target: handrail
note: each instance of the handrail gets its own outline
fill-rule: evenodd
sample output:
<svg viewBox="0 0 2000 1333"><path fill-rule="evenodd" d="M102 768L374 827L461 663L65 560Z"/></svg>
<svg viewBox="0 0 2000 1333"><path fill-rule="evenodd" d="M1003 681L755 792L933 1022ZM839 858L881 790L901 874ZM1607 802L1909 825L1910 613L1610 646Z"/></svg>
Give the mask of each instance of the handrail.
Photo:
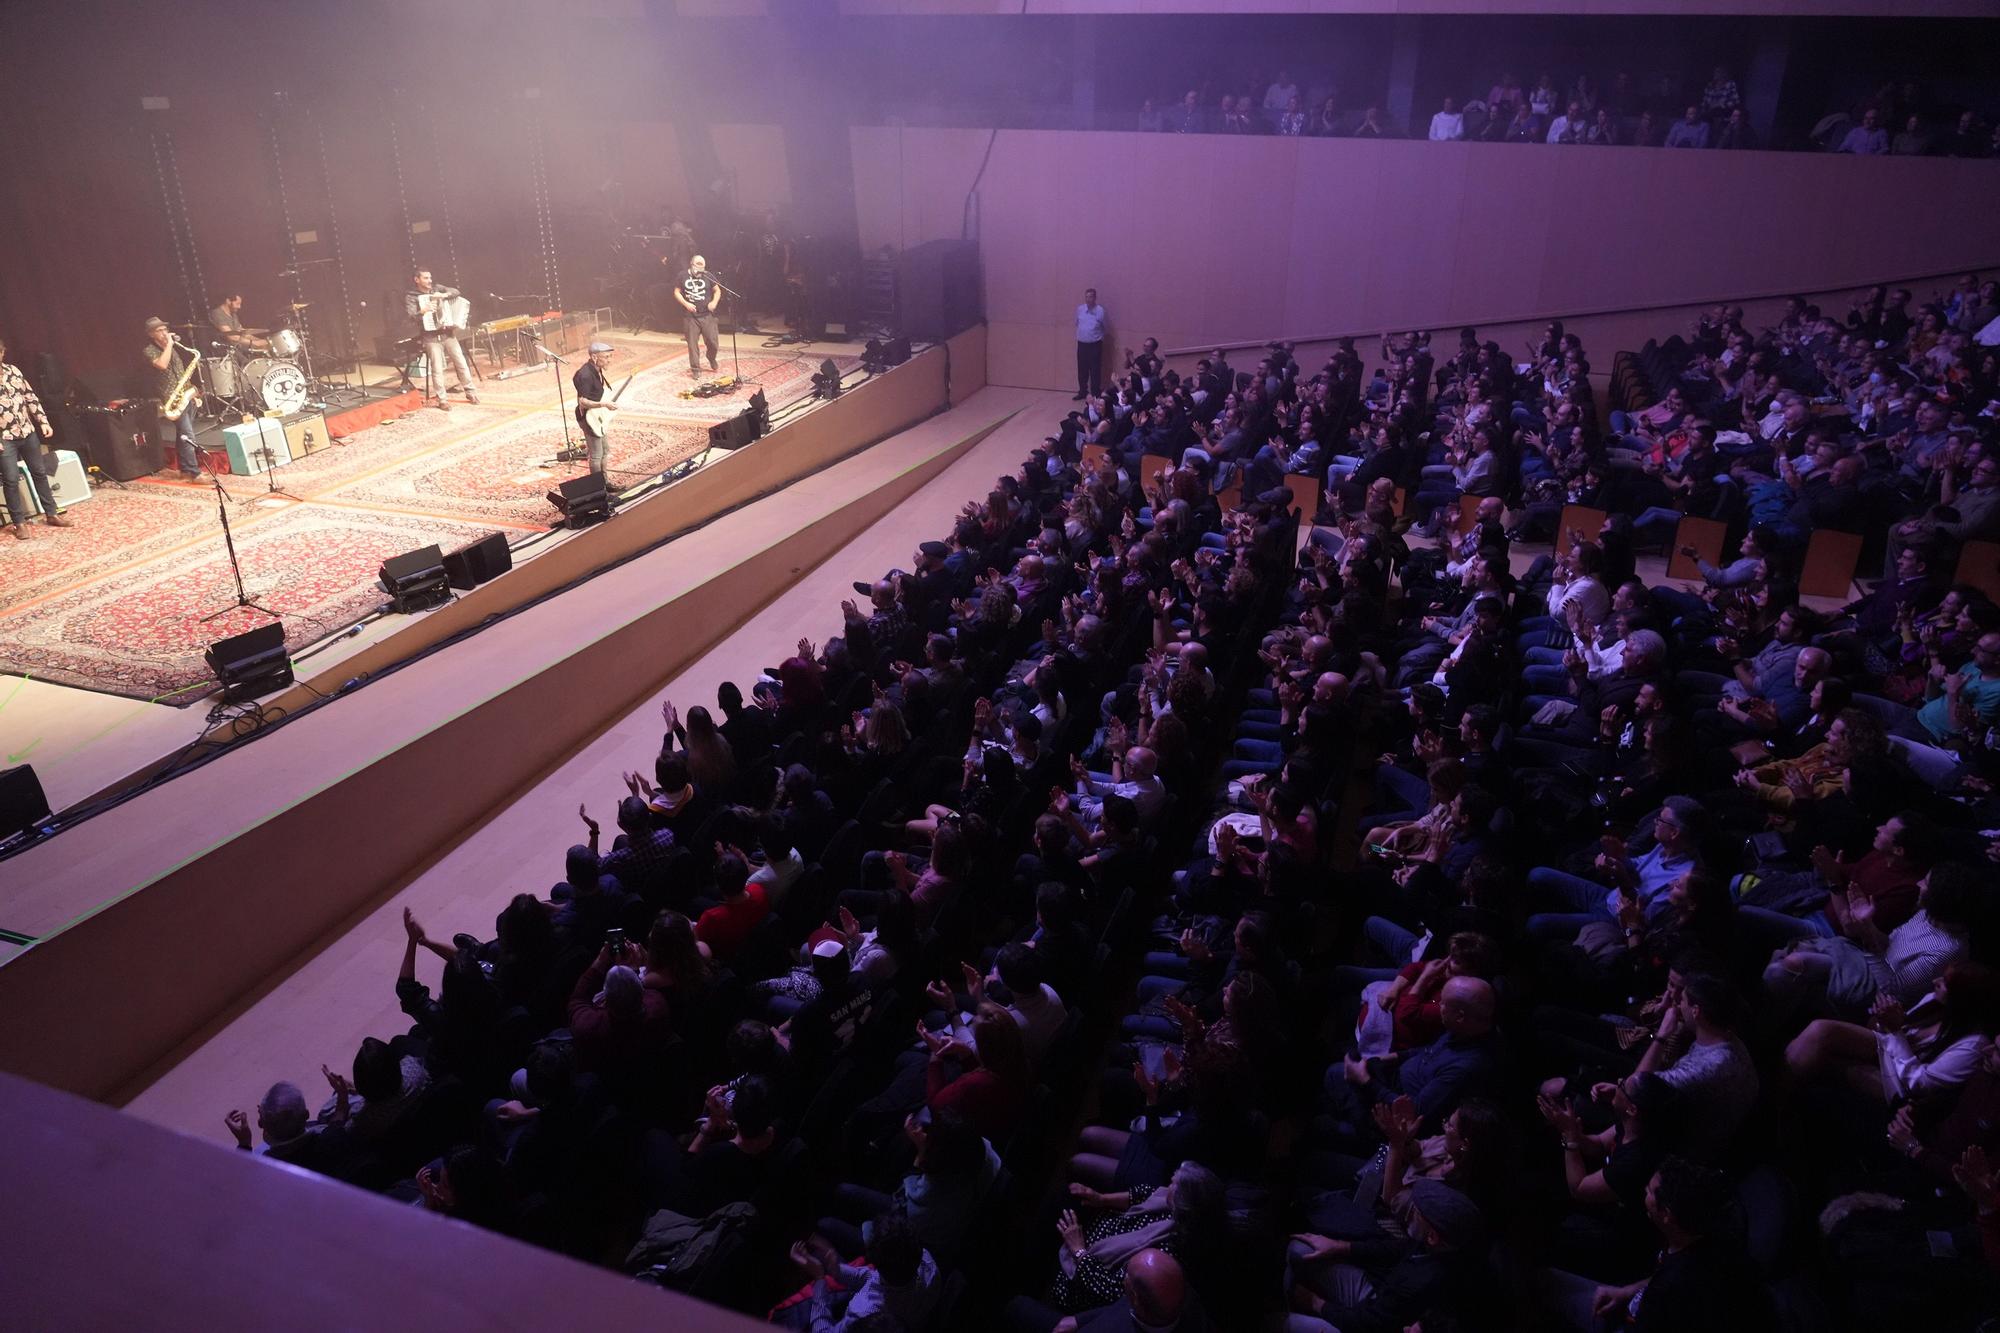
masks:
<svg viewBox="0 0 2000 1333"><path fill-rule="evenodd" d="M1685 300L1639 305L1620 305L1481 318L1456 318L1444 322L1452 327L1526 323L1552 319L1572 320L1598 316L1674 310L1723 303L1733 304L1801 295L1812 298L1874 285L1898 286L1945 278L1955 278L1969 271L1977 272L2000 265L2000 258L1992 264L1974 270L1961 266L1943 270L1817 289L1779 288L1749 295L1707 296ZM1277 340L1300 346L1334 342L1344 338L1367 339L1427 326L1401 324L1354 331L1303 336L1202 343L1196 346L1160 350L1159 356L1164 359L1201 355L1214 350L1230 351L1264 347Z"/></svg>

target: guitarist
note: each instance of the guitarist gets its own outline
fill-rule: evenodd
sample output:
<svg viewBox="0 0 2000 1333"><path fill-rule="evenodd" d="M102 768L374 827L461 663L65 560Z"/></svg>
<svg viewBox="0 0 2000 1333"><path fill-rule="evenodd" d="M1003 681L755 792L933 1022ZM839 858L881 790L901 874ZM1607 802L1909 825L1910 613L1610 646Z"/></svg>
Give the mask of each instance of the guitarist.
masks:
<svg viewBox="0 0 2000 1333"><path fill-rule="evenodd" d="M573 374L573 384L577 396L575 415L587 442L590 471L600 475L605 472L608 453L608 436L593 431L589 417L590 410L600 408L615 411L618 405L613 400L605 372L614 350L610 343L594 342L590 344L588 361Z"/></svg>
<svg viewBox="0 0 2000 1333"><path fill-rule="evenodd" d="M457 387L471 403L478 404L480 399L472 387L474 376L458 338L458 328L444 326L442 316L429 321L434 327L426 327L425 313L436 313L441 303L459 296L458 289L437 286L429 270L417 270L413 276L413 288L405 294L405 314L414 324L423 344L428 368L427 393L435 396L435 406L444 411L451 410L444 386L445 357L448 352L459 380Z"/></svg>

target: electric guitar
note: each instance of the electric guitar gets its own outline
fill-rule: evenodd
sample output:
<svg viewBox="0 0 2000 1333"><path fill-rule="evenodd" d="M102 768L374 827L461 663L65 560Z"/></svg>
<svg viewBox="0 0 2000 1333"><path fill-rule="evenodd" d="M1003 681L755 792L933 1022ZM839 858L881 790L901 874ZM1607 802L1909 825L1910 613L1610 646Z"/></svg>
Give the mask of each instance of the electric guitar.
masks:
<svg viewBox="0 0 2000 1333"><path fill-rule="evenodd" d="M585 410L585 422L591 433L601 437L607 435L609 426L614 413L608 406L602 405ZM627 378L618 388L609 401L615 404L637 373Z"/></svg>

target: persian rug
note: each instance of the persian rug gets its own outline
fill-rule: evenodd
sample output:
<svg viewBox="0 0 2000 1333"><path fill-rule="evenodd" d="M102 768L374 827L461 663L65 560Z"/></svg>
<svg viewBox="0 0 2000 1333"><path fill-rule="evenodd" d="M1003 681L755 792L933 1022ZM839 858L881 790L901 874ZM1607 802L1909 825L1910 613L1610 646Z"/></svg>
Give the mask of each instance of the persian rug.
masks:
<svg viewBox="0 0 2000 1333"><path fill-rule="evenodd" d="M201 619L235 601L234 582L219 531L211 538L132 564L0 618L0 671L31 672L39 678L150 700L210 679L203 652L210 643L270 622L265 614L242 608L208 622ZM287 505L264 513L248 506L234 531L248 595L282 617L289 645L296 649L320 640L380 606L386 600L377 581L380 564L389 557L434 543L448 549L485 535L487 526L435 517L373 513L322 505ZM191 703L198 690L171 702Z"/></svg>
<svg viewBox="0 0 2000 1333"><path fill-rule="evenodd" d="M519 418L413 457L401 465L374 472L322 497L335 504L429 513L538 530L552 525L558 515L545 496L559 482L587 472L587 462L552 462L565 443L563 423L553 411ZM707 427L636 419L613 426L608 473L614 488L635 485L702 451L707 445ZM582 432L571 422L568 440L581 447Z"/></svg>
<svg viewBox="0 0 2000 1333"><path fill-rule="evenodd" d="M757 383L740 383L724 394L703 398L683 398L679 394L704 381L732 374L725 340L719 373L704 373L700 381L688 375L684 352L653 368L640 372L620 401L621 414L714 424L737 414L760 387L770 408L775 410L811 393L813 376L824 357L759 350L754 356L745 348L740 364L744 377L756 377ZM860 365L857 357L833 357L844 374Z"/></svg>
<svg viewBox="0 0 2000 1333"><path fill-rule="evenodd" d="M30 524L31 539L24 543L8 537L0 544L0 617L36 599L105 575L220 530L214 490L190 486L133 484L124 487L106 486L94 491L89 501L72 506L70 529L52 529L38 522ZM0 638L8 633L5 620L0 618ZM232 522L238 521L240 510L232 506Z"/></svg>

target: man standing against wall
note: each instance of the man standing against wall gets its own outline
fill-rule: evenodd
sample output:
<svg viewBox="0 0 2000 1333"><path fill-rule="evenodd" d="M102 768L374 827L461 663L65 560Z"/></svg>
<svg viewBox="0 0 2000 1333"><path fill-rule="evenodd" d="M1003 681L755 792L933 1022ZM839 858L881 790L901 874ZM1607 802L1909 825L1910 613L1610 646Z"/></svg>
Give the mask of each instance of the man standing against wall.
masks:
<svg viewBox="0 0 2000 1333"><path fill-rule="evenodd" d="M1102 390L1103 345L1106 329L1106 311L1099 303L1096 288L1085 289L1083 302L1076 308L1077 370L1078 390L1072 400L1084 400L1086 396L1100 394Z"/></svg>

